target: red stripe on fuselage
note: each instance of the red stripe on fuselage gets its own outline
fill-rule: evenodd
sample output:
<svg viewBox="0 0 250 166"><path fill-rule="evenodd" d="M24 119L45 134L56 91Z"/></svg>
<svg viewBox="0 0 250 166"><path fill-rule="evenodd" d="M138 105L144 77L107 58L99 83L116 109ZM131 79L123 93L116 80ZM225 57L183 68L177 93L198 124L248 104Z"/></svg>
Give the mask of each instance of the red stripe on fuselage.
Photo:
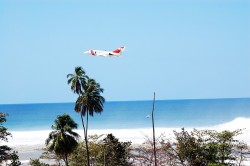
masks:
<svg viewBox="0 0 250 166"><path fill-rule="evenodd" d="M91 54L94 55L95 55L94 51L92 50L90 50Z"/></svg>
<svg viewBox="0 0 250 166"><path fill-rule="evenodd" d="M121 49L120 48L113 51L115 53L120 53L121 51Z"/></svg>

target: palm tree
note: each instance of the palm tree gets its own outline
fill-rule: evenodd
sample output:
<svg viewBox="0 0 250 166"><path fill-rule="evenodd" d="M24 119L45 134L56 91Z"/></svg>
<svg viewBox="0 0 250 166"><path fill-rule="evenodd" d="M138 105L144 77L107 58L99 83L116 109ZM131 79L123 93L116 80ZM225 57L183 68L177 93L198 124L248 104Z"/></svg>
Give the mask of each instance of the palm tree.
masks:
<svg viewBox="0 0 250 166"><path fill-rule="evenodd" d="M81 96L79 96L76 102L75 107L75 111L81 114L81 118L84 131L85 142L86 148L87 158L87 162L88 166L90 165L89 159L88 140L88 127L89 115L93 117L94 113L101 113L103 110L103 104L105 101L104 97L101 96L101 93L103 93L103 89L101 88L99 83L96 83L96 81L94 79L88 78L88 80L85 86L84 85L84 90ZM86 114L86 124L84 124L84 122L83 118Z"/></svg>
<svg viewBox="0 0 250 166"><path fill-rule="evenodd" d="M67 76L68 80L68 84L71 84L71 90L75 93L76 93L80 96L82 93L84 85L85 86L87 78L88 78L86 74L85 75L85 71L80 67L75 67L75 74L68 74Z"/></svg>
<svg viewBox="0 0 250 166"><path fill-rule="evenodd" d="M81 117L82 124L84 131L84 138L86 147L87 161L87 165L89 166L90 164L89 160L88 139L88 121L89 115L92 116L96 113L101 113L103 110L103 104L106 100L99 94L103 93L103 90L98 82L97 84L95 80L88 77L85 72L81 67L76 67L75 70L75 74L68 74L67 76L68 80L68 84L71 84L71 90L79 95L77 100L75 104L75 111L79 113L80 113ZM84 118L86 114L86 123L84 123Z"/></svg>
<svg viewBox="0 0 250 166"><path fill-rule="evenodd" d="M54 131L50 132L49 136L46 140L46 144L48 151L53 152L58 156L64 160L66 166L68 166L68 155L73 152L73 151L77 146L78 142L77 141L79 137L79 135L75 132L71 131L74 129L77 129L77 125L74 121L69 115L65 114L61 115L59 115L55 121L55 124L51 126Z"/></svg>

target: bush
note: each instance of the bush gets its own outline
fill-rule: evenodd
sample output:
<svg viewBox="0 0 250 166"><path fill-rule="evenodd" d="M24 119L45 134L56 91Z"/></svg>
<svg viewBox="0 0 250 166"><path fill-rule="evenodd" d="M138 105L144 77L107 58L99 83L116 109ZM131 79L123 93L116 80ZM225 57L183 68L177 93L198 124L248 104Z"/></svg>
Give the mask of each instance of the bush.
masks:
<svg viewBox="0 0 250 166"><path fill-rule="evenodd" d="M45 163L39 161L39 159L30 159L29 165L30 164L32 166L49 166L49 164L45 164Z"/></svg>
<svg viewBox="0 0 250 166"><path fill-rule="evenodd" d="M90 162L92 165L99 166L107 165L110 166L127 166L131 165L130 160L130 153L129 148L131 144L130 142L121 142L111 134L108 134L105 138L101 138L103 137L103 135L97 136L99 135L90 136L89 139L89 150L91 155L90 158ZM82 166L87 163L85 144L81 143L80 143L76 150L70 155L69 164L71 166Z"/></svg>

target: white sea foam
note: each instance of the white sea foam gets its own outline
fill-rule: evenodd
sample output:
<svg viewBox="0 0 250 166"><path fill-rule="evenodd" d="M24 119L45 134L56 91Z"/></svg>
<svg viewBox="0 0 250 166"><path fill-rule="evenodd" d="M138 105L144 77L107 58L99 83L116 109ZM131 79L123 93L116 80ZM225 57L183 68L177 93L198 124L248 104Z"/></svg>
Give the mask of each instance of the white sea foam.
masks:
<svg viewBox="0 0 250 166"><path fill-rule="evenodd" d="M135 129L107 129L93 130L89 130L88 134L91 135L96 134L100 135L103 134L107 134L111 133L116 137L120 139L120 141L131 141L131 142L136 144L141 143L144 141L145 136L149 136L152 135L152 129L150 128L139 128ZM10 131L12 134L12 138L9 138L9 142L5 143L6 144L12 147L19 146L44 144L49 134L50 130L42 130L40 131ZM247 143L250 144L250 118L246 118L240 117L228 122L224 123L213 126L206 126L208 127L202 126L195 126L192 128L186 128L186 130L192 130L193 128L202 129L207 129L220 131L224 130L228 130L232 131L238 129L244 129L241 135L239 135L238 139L242 140ZM180 131L180 128L156 128L156 135L158 136L163 133L168 137L172 137L173 135L173 130ZM77 130L77 131L82 137L83 139L83 130Z"/></svg>
<svg viewBox="0 0 250 166"><path fill-rule="evenodd" d="M6 144L12 147L14 146L33 145L40 144L44 144L46 139L47 139L50 132L50 130L43 130L39 131L10 131L12 135L12 137L10 137L8 142Z"/></svg>
<svg viewBox="0 0 250 166"><path fill-rule="evenodd" d="M241 140L245 142L249 145L250 143L250 118L239 117L237 118L232 121L217 125L211 128L214 129L218 131L226 130L230 130L230 131L238 129L243 129L242 134L241 134L236 138L239 140Z"/></svg>

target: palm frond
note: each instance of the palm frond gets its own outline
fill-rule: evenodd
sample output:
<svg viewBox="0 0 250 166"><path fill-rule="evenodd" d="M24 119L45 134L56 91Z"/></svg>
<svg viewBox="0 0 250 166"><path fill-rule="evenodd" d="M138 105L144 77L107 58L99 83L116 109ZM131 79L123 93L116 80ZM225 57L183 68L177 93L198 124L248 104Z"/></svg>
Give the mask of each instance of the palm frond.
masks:
<svg viewBox="0 0 250 166"><path fill-rule="evenodd" d="M67 74L67 78L69 78L70 77L71 78L75 76L72 74Z"/></svg>
<svg viewBox="0 0 250 166"><path fill-rule="evenodd" d="M74 77L72 77L68 79L67 83L70 84L72 82L73 78Z"/></svg>
<svg viewBox="0 0 250 166"><path fill-rule="evenodd" d="M77 125L69 115L65 114L57 116L55 123L52 128L55 131L50 132L49 136L48 137L45 142L47 149L54 152L58 155L67 154L71 153L75 147L76 147L79 136L78 134L72 131L72 129L76 129L77 127Z"/></svg>

